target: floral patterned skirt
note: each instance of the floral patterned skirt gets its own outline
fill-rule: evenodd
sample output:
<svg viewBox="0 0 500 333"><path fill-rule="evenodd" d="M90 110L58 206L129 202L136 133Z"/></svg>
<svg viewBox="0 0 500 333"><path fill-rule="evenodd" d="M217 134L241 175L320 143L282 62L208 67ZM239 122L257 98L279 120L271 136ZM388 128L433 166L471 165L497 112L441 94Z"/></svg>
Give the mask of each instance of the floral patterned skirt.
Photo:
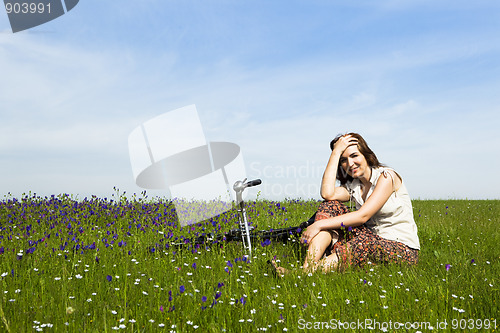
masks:
<svg viewBox="0 0 500 333"><path fill-rule="evenodd" d="M402 243L395 241L385 239L375 234L368 228L363 225L358 227L339 230L339 239L331 248L327 250L327 254L332 253L336 253L339 259L339 268L344 269L350 265L362 267L369 262L374 263L390 263L388 262L401 263L416 264L418 260L418 250L413 249ZM319 206L315 221L348 213L349 209L345 205L338 201L325 201Z"/></svg>

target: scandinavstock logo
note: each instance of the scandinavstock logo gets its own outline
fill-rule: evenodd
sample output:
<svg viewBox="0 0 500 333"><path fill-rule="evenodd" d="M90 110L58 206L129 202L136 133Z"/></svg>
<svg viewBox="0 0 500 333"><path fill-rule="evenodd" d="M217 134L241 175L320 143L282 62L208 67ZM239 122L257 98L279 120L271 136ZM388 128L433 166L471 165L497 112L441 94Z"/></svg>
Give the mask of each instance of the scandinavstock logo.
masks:
<svg viewBox="0 0 500 333"><path fill-rule="evenodd" d="M78 4L79 0L4 0L5 7L13 33L32 28L50 21L59 17L70 11L72 9Z"/></svg>
<svg viewBox="0 0 500 333"><path fill-rule="evenodd" d="M176 209L177 217L181 225L185 226L205 220L232 209L232 202L240 202L233 189L233 185L238 181L246 178L245 165L240 147L236 143L221 141L213 142L206 139L200 119L195 105L189 105L184 107L164 113L149 120L138 126L130 133L128 142L130 158L133 174L137 185L146 189L168 189Z"/></svg>

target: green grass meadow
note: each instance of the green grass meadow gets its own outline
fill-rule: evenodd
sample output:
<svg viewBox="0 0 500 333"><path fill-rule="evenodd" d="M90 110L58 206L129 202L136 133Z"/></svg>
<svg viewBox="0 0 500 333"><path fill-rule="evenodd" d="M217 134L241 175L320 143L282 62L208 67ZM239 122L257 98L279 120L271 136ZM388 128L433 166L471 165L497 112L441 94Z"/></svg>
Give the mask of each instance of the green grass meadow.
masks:
<svg viewBox="0 0 500 333"><path fill-rule="evenodd" d="M499 310L500 242L499 224L500 200L475 201L459 200L413 201L414 214L419 230L421 248L418 266L370 265L363 268L348 268L345 273L308 274L295 269L302 264L305 251L295 238L285 242L254 242L251 261L246 259L240 242L214 242L201 246L176 246L202 234L226 232L237 227L236 211L231 211L209 221L182 228L177 223L171 206L167 201L134 196L130 200L118 194L110 198L76 198L66 195L42 197L30 194L20 198L6 197L0 202L0 332L193 332L232 332L371 331L403 332L452 331L498 331L500 326ZM319 201L286 200L278 202L258 200L247 203L249 220L259 230L296 226L313 215ZM274 257L284 266L295 271L280 279L273 276L266 262Z"/></svg>

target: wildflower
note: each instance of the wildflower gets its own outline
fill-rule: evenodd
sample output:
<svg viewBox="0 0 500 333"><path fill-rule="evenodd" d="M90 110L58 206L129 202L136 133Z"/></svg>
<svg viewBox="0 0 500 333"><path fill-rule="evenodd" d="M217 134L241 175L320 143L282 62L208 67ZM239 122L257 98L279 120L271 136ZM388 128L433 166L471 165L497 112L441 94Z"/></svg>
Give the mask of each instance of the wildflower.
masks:
<svg viewBox="0 0 500 333"><path fill-rule="evenodd" d="M184 293L185 289L185 286L183 285L181 285L179 289L180 289L180 292L181 294Z"/></svg>
<svg viewBox="0 0 500 333"><path fill-rule="evenodd" d="M350 304L350 300L348 299L345 300L346 304Z"/></svg>
<svg viewBox="0 0 500 333"><path fill-rule="evenodd" d="M451 267L450 263L449 265L448 263L445 267L446 271L450 271L449 270Z"/></svg>
<svg viewBox="0 0 500 333"><path fill-rule="evenodd" d="M269 246L271 244L271 240L269 239L265 239L262 243L261 241L261 246L264 247Z"/></svg>

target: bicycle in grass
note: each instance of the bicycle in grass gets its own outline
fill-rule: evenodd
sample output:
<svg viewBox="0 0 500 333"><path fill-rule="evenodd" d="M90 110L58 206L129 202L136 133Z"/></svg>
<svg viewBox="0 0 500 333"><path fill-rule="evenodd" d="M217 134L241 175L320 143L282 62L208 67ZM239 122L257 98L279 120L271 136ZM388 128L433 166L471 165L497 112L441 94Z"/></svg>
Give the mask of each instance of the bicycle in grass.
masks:
<svg viewBox="0 0 500 333"><path fill-rule="evenodd" d="M235 182L233 186L236 195L238 223L238 228L232 230L228 232L217 234L211 233L194 238L190 243L176 243L171 245L177 246L196 245L205 245L222 242L242 242L246 258L249 262L252 257L252 242L260 241L260 242L273 240L276 241L287 242L291 239L299 237L303 230L314 222L316 213L311 216L308 220L303 222L298 226L267 230L256 230L253 226L249 225L245 203L243 199L243 192L248 188L259 185L263 182L259 179L249 181L245 178L244 180Z"/></svg>

